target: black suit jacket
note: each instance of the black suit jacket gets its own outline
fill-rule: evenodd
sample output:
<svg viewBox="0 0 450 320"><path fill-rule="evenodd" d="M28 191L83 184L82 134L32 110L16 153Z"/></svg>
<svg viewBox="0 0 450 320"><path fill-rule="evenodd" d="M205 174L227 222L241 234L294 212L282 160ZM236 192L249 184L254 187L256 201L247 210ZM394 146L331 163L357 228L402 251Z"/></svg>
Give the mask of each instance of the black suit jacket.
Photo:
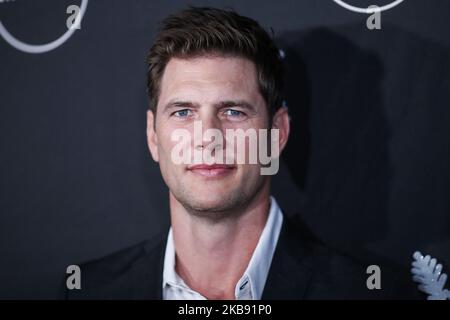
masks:
<svg viewBox="0 0 450 320"><path fill-rule="evenodd" d="M418 294L407 271L395 271L381 264L381 289L368 290L366 283L369 276L366 272L367 264L360 263L344 255L340 254L313 240L302 236L303 232L290 220L285 217L277 245L263 292L262 299L413 299L422 298ZM162 299L162 278L167 232L152 239L95 261L81 265L81 290L65 290L65 297L69 299Z"/></svg>

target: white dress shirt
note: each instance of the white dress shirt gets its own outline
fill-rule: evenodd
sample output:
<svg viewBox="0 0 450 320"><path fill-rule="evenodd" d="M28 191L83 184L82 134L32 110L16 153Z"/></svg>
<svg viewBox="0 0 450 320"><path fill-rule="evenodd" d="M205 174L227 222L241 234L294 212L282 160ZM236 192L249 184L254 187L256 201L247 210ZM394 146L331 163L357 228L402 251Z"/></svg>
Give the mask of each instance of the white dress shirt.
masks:
<svg viewBox="0 0 450 320"><path fill-rule="evenodd" d="M262 295L265 284L282 225L283 217L281 210L273 197L270 197L270 211L264 228L259 239L250 261L244 273L235 286L235 296L236 300L260 300ZM172 231L170 227L166 247L163 274L163 300L207 300L204 296L190 288L176 272L175 267L175 250Z"/></svg>

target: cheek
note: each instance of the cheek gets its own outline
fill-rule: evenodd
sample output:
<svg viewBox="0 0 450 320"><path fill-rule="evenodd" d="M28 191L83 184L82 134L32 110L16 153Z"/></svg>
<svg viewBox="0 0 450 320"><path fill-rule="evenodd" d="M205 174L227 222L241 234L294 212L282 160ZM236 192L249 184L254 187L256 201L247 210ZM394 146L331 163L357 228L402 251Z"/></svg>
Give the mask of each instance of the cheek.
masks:
<svg viewBox="0 0 450 320"><path fill-rule="evenodd" d="M260 165L243 165L240 169L241 172L238 174L237 179L239 185L242 190L246 190L246 192L251 192L256 189L262 184L266 176L262 176L260 173Z"/></svg>
<svg viewBox="0 0 450 320"><path fill-rule="evenodd" d="M164 159L166 162L170 162L171 165L185 165L189 164L192 159L193 149L193 142L192 135L189 131L185 129L181 129L181 131L168 131L162 132L162 138L159 144L160 157Z"/></svg>
<svg viewBox="0 0 450 320"><path fill-rule="evenodd" d="M163 130L159 130L158 135L158 149L160 161L160 168L163 174L167 176L170 175L172 176L176 174L176 171L181 171L185 162L180 163L180 157L184 159L181 155L184 155L188 150L192 154L191 141L189 134L184 134L184 130L182 136L178 135L174 134L174 131L179 128L174 129L170 128L164 128ZM182 151L180 156L180 150ZM172 159L173 156L176 159Z"/></svg>
<svg viewBox="0 0 450 320"><path fill-rule="evenodd" d="M253 127L242 129L245 131L245 135L239 135L239 138L235 135L226 136L225 140L227 151L233 155L233 159L237 160L238 164L251 165L257 165L261 164L261 157L266 157L266 156L270 149L270 133L268 129L264 127L258 128ZM243 159L245 159L245 163L243 163ZM246 130L251 130L251 134L250 132Z"/></svg>
<svg viewBox="0 0 450 320"><path fill-rule="evenodd" d="M243 184L256 180L260 175L260 166L257 164L250 164L246 163L248 164L242 164L238 165L238 173L239 179L243 180Z"/></svg>
<svg viewBox="0 0 450 320"><path fill-rule="evenodd" d="M159 125L158 130L158 148L160 152L161 153L167 155L167 153L170 157L170 151L172 148L176 143L176 141L172 141L172 134L175 129L173 129L162 122L157 125Z"/></svg>
<svg viewBox="0 0 450 320"><path fill-rule="evenodd" d="M164 139L160 142L158 147L159 155L159 166L162 177L166 184L166 185L171 186L178 183L180 177L177 172L181 169L177 168L180 166L175 165L171 159L171 153L170 140Z"/></svg>

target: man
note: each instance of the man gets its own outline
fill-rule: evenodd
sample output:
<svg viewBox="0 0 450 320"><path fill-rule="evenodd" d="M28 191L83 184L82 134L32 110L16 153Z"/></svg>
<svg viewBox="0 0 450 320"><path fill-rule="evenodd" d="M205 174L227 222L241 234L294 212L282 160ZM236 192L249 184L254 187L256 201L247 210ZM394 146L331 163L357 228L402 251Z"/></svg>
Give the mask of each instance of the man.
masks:
<svg viewBox="0 0 450 320"><path fill-rule="evenodd" d="M81 266L82 290L67 291L69 298L86 299L297 299L395 298L397 283L382 272L381 289L368 290L366 267L302 237L302 233L284 216L275 199L270 196L270 175L262 174L263 163L237 162L238 154L230 140L213 139L204 132L219 133L254 130L258 132L273 128L267 139L259 137L259 142L266 142L275 160L278 156L274 149L282 151L288 140L290 124L287 109L281 106L282 70L279 52L269 35L255 21L234 12L208 8L190 8L166 19L149 54L148 87L150 106L147 117L147 130L148 144L152 157L159 164L162 175L169 189L171 229L162 236ZM181 149L187 156L184 162L174 161L174 149L181 147L173 132L182 132L188 136ZM254 147L247 139L242 152L248 157L254 151ZM205 161L203 151L209 151L211 162ZM196 162L192 156L195 152L202 155ZM200 136L195 137L198 124L201 124ZM233 161L224 161L228 156Z"/></svg>

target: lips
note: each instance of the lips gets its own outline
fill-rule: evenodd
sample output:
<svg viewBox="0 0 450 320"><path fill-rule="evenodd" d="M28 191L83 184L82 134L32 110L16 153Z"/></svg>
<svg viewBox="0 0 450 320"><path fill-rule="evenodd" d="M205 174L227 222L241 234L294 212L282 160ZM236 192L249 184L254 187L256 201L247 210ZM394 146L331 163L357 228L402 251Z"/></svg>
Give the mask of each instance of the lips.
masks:
<svg viewBox="0 0 450 320"><path fill-rule="evenodd" d="M220 164L213 164L209 165L205 164L196 164L198 165L193 165L188 167L187 170L195 174L197 174L206 177L219 177L227 175L233 172L236 167L232 165Z"/></svg>

